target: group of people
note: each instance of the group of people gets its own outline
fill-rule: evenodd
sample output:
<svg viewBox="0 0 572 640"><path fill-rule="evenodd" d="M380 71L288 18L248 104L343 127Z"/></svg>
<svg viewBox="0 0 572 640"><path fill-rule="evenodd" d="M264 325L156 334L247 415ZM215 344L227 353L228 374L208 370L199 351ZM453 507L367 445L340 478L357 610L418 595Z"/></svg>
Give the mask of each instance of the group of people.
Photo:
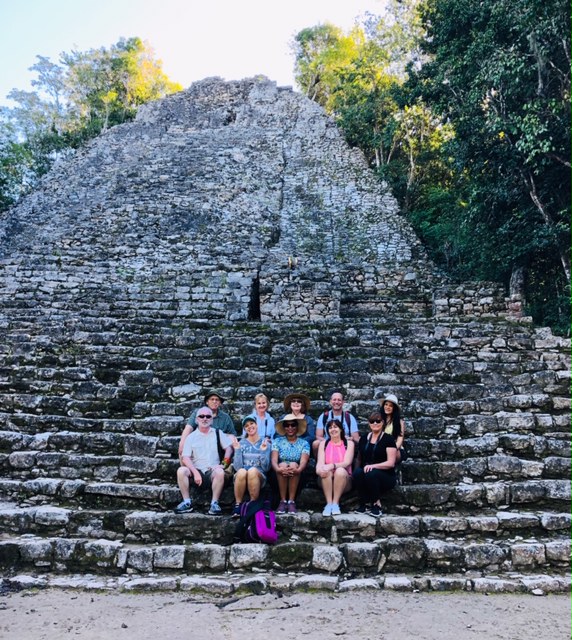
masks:
<svg viewBox="0 0 572 640"><path fill-rule="evenodd" d="M175 509L175 513L193 512L191 487L211 491L209 515L222 515L219 499L226 483L232 482L234 489L233 517L239 517L244 499L257 500L264 491L272 491L278 499L277 513L295 513L297 495L311 459L315 459L315 472L325 498L324 516L341 515L340 501L343 494L355 487L359 498L358 512L381 516L381 498L396 485L396 467L407 455L404 447L405 427L397 397L393 394L386 394L380 402L380 409L369 416L367 433L361 434L355 417L348 411L344 411L344 394L336 389L331 395L329 409L321 414L316 422L309 414L311 400L306 394L299 392L289 394L283 399L284 414L277 422L269 413L269 399L262 393L255 395L253 412L242 419L242 436L238 437L233 420L220 408L226 400L214 391L204 396L204 405L193 411L186 422L178 447L180 464L176 477L183 500Z"/></svg>

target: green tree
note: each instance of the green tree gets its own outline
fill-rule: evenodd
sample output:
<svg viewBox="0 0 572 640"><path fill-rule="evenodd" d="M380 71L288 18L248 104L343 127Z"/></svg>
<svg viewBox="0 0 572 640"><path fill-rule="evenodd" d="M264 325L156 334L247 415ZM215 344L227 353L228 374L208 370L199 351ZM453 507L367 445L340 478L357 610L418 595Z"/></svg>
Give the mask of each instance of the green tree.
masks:
<svg viewBox="0 0 572 640"><path fill-rule="evenodd" d="M551 299L562 309L561 293L570 286L570 58L569 5L561 0L483 0L477 3L470 0L426 0L423 6L423 23L428 33L422 47L430 59L414 76L411 88L452 124L456 133L454 152L459 180L456 188L466 199L466 206L457 208L459 225L471 230L466 239L464 264L476 275L508 281L515 272L524 270L527 298L539 321L560 314L551 305ZM547 277L553 280L552 295Z"/></svg>
<svg viewBox="0 0 572 640"><path fill-rule="evenodd" d="M161 62L155 59L153 50L139 38L121 39L108 49L103 48L80 52L62 53L59 65L40 55L31 69L37 75L32 82L35 91L12 90L8 96L16 103L14 107L0 109L0 210L9 206L36 184L37 179L47 171L55 159L64 155L107 128L131 120L141 104L180 90L181 86L170 81L163 72Z"/></svg>
<svg viewBox="0 0 572 640"><path fill-rule="evenodd" d="M125 122L133 118L139 105L160 98L170 93L181 90L181 86L170 81L161 70L161 63L153 58L153 50L139 38L122 39L108 49L104 48L94 49L84 52L63 53L60 58L65 68L65 91L69 112L75 121L96 130L104 130L111 126Z"/></svg>

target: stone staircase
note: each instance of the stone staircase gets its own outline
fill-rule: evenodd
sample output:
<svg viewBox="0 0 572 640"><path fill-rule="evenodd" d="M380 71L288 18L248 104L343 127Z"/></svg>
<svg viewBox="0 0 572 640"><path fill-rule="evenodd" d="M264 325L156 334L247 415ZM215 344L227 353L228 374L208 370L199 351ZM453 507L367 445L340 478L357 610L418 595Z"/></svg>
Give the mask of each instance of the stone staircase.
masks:
<svg viewBox="0 0 572 640"><path fill-rule="evenodd" d="M223 576L229 572L335 576L338 582L398 575L411 580L414 574L450 586L493 577L509 588L518 574L518 591L549 578L550 590L566 590L570 548L570 446L567 341L521 323L420 319L415 324L356 318L318 325L219 322L215 333L204 321L177 323L150 316L144 320L34 315L28 311L4 315L6 343L0 370L0 500L0 564L7 573L91 573L157 580L199 574ZM355 497L352 493L342 501L343 515L334 519L321 517L322 497L312 477L299 497L300 514L279 516L279 543L274 547L233 544L234 523L229 516L214 518L204 514L174 515L170 509L180 500L175 481L177 443L185 418L208 387L224 389L235 422L250 409L252 396L262 389L270 395L274 414L279 415L281 398L293 388L304 388L313 397L316 418L326 405L328 389L343 385L361 426L387 388L402 398L412 458L401 465L401 484L387 498L382 519L354 513ZM228 515L233 496L227 488L222 501Z"/></svg>
<svg viewBox="0 0 572 640"><path fill-rule="evenodd" d="M432 265L392 197L317 105L260 77L230 84L211 78L181 93L142 108L135 122L112 129L47 174L38 190L0 218L0 566L5 579L15 585L201 589L224 593L281 586L345 590L350 588L465 589L480 591L565 591L570 585L570 342L522 319L521 300L496 283L452 283ZM207 516L199 498L196 513L175 516L177 445L185 419L212 387L229 399L226 407L237 424L251 409L254 395L262 390L271 398L271 414L282 415L282 399L293 390L302 389L311 397L314 418L325 409L331 388L342 387L363 431L382 394L394 392L402 404L411 456L399 469L400 485L386 498L382 518L354 513L356 495L344 496L341 517L322 518L323 500L311 473L299 497L300 512L278 517L279 543L275 546L234 544L230 488L223 493L224 517Z"/></svg>

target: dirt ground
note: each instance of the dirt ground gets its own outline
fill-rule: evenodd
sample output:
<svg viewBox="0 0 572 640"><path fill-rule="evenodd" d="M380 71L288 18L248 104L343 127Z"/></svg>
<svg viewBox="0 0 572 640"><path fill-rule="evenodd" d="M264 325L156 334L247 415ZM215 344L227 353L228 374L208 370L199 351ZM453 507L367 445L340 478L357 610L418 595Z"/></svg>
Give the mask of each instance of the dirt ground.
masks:
<svg viewBox="0 0 572 640"><path fill-rule="evenodd" d="M250 595L241 597L211 598L182 593L143 593L93 592L49 589L41 591L26 591L0 594L0 639L5 640L54 640L74 637L97 640L135 639L140 640L277 640L296 638L307 640L346 638L365 640L462 640L466 639L507 640L570 640L570 595L550 595L543 597L509 594L442 593L352 592L339 594L313 593Z"/></svg>

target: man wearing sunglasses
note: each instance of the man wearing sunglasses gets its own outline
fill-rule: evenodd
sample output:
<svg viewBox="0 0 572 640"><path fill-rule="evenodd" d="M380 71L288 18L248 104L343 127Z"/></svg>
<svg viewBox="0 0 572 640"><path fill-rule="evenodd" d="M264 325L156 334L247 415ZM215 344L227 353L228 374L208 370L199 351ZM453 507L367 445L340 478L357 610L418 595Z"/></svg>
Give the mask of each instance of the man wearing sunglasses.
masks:
<svg viewBox="0 0 572 640"><path fill-rule="evenodd" d="M226 399L214 391L208 391L204 397L204 406L208 407L212 412L213 418L211 425L212 427L230 435L237 436L237 433L231 417L220 408ZM181 460L184 443L189 434L193 432L198 425L197 415L200 410L195 408L187 420L180 439L178 449L179 459Z"/></svg>
<svg viewBox="0 0 572 640"><path fill-rule="evenodd" d="M212 427L213 419L213 411L207 406L203 406L197 412L197 420L198 428L191 433L185 440L181 456L181 465L177 472L177 481L183 500L175 509L175 513L188 513L194 511L190 494L191 486L194 485L201 490L211 488L212 494L208 515L221 515L222 511L218 501L224 487L225 475L219 451L219 444L224 450L223 458L231 459L233 443L236 437L228 435Z"/></svg>

